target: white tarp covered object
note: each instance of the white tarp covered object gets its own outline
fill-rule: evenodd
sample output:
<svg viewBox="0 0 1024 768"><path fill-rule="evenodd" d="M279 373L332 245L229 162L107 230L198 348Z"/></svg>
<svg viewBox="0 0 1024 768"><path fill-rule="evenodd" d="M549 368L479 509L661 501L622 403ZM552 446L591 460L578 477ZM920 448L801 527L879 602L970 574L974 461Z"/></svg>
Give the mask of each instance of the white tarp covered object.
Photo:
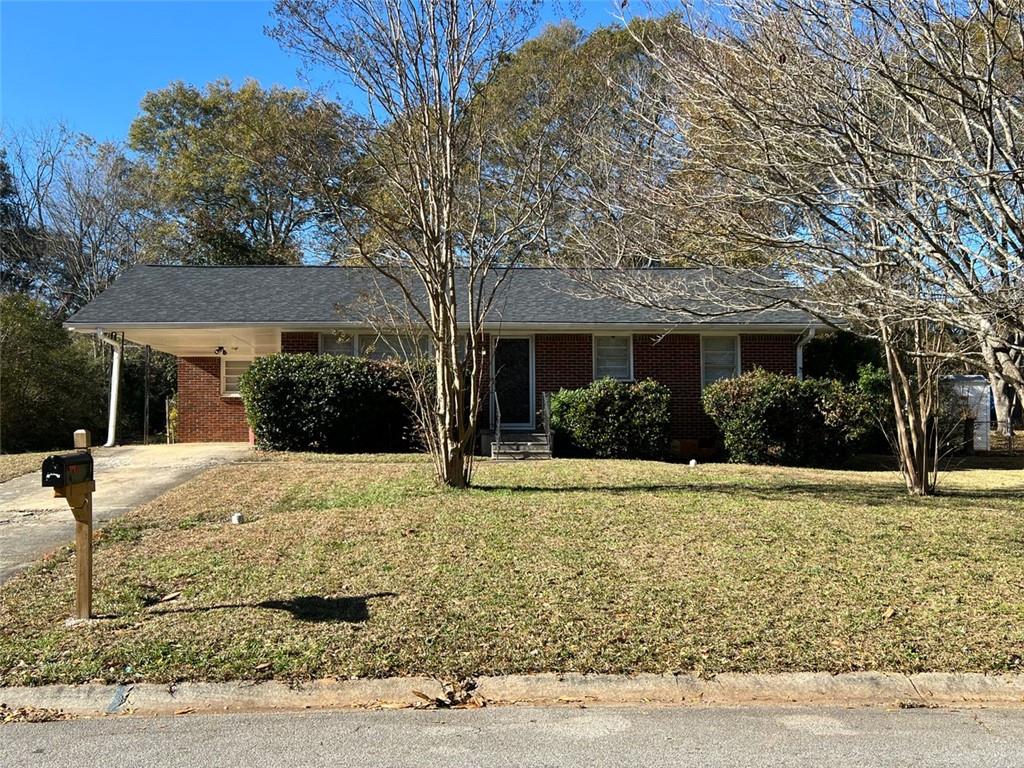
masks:
<svg viewBox="0 0 1024 768"><path fill-rule="evenodd" d="M964 415L973 418L974 422L973 448L977 451L988 451L990 447L989 443L991 411L991 389L987 377L980 375L959 375L946 377L943 382L948 392L961 399Z"/></svg>

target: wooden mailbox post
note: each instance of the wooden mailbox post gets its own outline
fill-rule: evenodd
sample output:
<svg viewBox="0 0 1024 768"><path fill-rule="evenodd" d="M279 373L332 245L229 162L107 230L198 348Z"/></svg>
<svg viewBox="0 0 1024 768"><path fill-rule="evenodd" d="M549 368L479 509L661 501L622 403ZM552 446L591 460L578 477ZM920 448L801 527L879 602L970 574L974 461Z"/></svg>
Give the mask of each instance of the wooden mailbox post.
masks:
<svg viewBox="0 0 1024 768"><path fill-rule="evenodd" d="M90 436L87 430L77 430L74 434L74 445L78 452L51 456L42 461L42 487L53 487L55 498L65 498L71 508L76 524L76 619L89 619L92 615L92 534L93 525L92 495L95 490L95 482L93 476L93 459L90 452Z"/></svg>

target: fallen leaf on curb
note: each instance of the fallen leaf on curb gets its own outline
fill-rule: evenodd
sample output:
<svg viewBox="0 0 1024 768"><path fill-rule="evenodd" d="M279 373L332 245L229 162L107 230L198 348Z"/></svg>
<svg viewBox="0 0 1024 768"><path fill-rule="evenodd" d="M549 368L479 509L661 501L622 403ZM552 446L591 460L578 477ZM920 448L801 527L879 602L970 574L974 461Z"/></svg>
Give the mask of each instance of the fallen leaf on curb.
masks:
<svg viewBox="0 0 1024 768"><path fill-rule="evenodd" d="M174 714L177 715L182 715L189 714L195 712L195 708L184 708L175 711Z"/></svg>
<svg viewBox="0 0 1024 768"><path fill-rule="evenodd" d="M441 682L442 696L434 697L417 690L410 691L416 696L424 701L426 705L415 705L422 708L459 709L480 708L486 706L487 701L475 693L476 685L475 681L471 679L458 681Z"/></svg>
<svg viewBox="0 0 1024 768"><path fill-rule="evenodd" d="M0 703L0 723L40 723L74 719L73 716L60 710L30 707L9 707L5 704Z"/></svg>

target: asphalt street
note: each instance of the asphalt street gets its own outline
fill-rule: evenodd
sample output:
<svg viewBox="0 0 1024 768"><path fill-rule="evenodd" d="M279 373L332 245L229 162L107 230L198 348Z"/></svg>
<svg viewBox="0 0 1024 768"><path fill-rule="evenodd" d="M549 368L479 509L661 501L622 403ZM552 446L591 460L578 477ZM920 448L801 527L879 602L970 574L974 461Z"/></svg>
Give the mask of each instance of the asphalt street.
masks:
<svg viewBox="0 0 1024 768"><path fill-rule="evenodd" d="M756 708L500 708L460 711L347 711L256 714L191 715L157 718L126 717L0 726L0 768L110 765L118 768L180 766L237 766L247 768L270 766L389 766L632 766L825 767L951 766L1024 767L1024 710L854 709L762 707Z"/></svg>

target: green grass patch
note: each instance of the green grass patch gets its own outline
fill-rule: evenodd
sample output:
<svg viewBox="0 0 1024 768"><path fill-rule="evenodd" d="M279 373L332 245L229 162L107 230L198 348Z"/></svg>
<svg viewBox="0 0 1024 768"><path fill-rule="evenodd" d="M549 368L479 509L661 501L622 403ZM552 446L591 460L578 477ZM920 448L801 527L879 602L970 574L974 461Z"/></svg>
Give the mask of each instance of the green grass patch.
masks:
<svg viewBox="0 0 1024 768"><path fill-rule="evenodd" d="M95 557L96 612L104 618L84 628L63 625L73 606L74 562L66 551L0 587L0 683L209 680L417 674L448 676L555 671L623 673L682 671L1022 671L1024 653L1024 470L976 468L945 474L941 497L911 499L891 472L835 471L615 461L481 462L473 490L456 492L435 488L423 457L327 457L267 455L256 461L215 468L106 527L97 539ZM230 525L235 510L253 522Z"/></svg>

